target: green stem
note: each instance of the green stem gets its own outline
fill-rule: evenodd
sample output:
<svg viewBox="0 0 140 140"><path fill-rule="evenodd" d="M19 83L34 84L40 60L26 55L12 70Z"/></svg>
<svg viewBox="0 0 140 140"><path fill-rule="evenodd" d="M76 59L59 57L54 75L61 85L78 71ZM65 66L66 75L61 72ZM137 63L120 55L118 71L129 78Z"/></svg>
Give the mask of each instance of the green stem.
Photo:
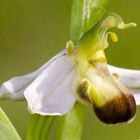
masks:
<svg viewBox="0 0 140 140"><path fill-rule="evenodd" d="M36 126L34 136L34 140L40 140L41 134L43 130L42 131L43 124L44 126L45 117L43 116L37 115L39 116Z"/></svg>
<svg viewBox="0 0 140 140"><path fill-rule="evenodd" d="M47 119L44 120L44 124L42 128L42 132L41 135L40 140L48 140L45 138L48 138L48 134L51 127L52 123L54 119L55 118L51 116L47 116Z"/></svg>
<svg viewBox="0 0 140 140"><path fill-rule="evenodd" d="M94 27L97 22L102 18L106 11L106 7L109 1L110 0L73 0L72 10L71 15L71 19L70 34L70 38L75 44L82 36L82 35Z"/></svg>
<svg viewBox="0 0 140 140"><path fill-rule="evenodd" d="M37 114L32 114L34 115L31 115L30 120L27 136L27 140L47 140L49 131L50 129L50 127L52 123L54 117L48 116L42 116Z"/></svg>
<svg viewBox="0 0 140 140"><path fill-rule="evenodd" d="M39 116L40 115L34 114L30 116L30 118L29 125L27 131L28 129L27 134L26 140L32 140L34 137L34 133L36 126Z"/></svg>
<svg viewBox="0 0 140 140"><path fill-rule="evenodd" d="M58 140L81 140L84 121L85 115L85 107L82 105L78 103L76 103L76 104L73 108L68 114L61 117L58 117L58 119L56 131L56 135L55 139Z"/></svg>

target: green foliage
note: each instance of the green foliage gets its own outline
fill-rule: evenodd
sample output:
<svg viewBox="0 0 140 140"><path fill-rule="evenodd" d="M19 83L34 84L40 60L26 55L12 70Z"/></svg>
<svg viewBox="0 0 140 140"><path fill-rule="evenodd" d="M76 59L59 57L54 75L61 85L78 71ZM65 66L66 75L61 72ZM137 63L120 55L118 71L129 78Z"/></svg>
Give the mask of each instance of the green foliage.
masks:
<svg viewBox="0 0 140 140"><path fill-rule="evenodd" d="M15 129L10 121L2 109L0 107L0 140L21 140L21 139Z"/></svg>

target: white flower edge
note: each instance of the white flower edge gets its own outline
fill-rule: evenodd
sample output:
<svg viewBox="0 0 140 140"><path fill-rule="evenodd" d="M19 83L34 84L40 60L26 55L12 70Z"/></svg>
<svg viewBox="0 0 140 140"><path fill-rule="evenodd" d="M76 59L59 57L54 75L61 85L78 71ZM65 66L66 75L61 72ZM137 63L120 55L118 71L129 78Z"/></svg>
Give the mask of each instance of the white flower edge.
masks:
<svg viewBox="0 0 140 140"><path fill-rule="evenodd" d="M15 77L3 83L0 88L0 97L3 98L8 98L15 99L17 100L26 98L27 102L28 102L29 110L33 113L37 113L43 115L62 115L67 113L73 106L76 101L76 97L73 94L72 83L73 85L73 80L76 75L75 62L73 57L67 57L66 54L66 50L63 50L51 59L41 67L37 70L32 73L22 76ZM116 67L109 65L108 64L108 68L111 73L115 73L119 75L120 75L120 79L132 92L135 98L137 106L138 105L140 104L140 88L139 90L140 84L140 71L138 70L130 70Z"/></svg>
<svg viewBox="0 0 140 140"><path fill-rule="evenodd" d="M20 100L25 98L24 96L24 92L28 85L32 83L35 78L45 69L49 67L52 63L60 57L64 56L65 54L65 49L64 49L52 58L46 63L38 69L35 71L31 73L21 76L14 77L10 79L9 80L4 82L0 87L0 98L9 98L17 100Z"/></svg>

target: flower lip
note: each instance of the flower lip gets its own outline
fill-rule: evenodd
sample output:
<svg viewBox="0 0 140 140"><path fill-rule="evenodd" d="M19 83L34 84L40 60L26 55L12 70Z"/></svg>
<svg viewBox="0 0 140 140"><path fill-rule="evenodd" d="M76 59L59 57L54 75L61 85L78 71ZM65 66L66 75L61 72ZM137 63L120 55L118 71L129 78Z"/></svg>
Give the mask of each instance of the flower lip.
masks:
<svg viewBox="0 0 140 140"><path fill-rule="evenodd" d="M94 110L98 118L103 122L107 124L114 124L118 123L127 122L132 119L135 115L136 109L136 104L133 96L127 88L120 83L118 79L116 79L108 72L107 67L105 63L98 62L97 64L91 65L89 67L86 72L82 76L78 75L76 82L81 84L76 84L77 90L76 94L77 94L79 100L84 103L87 102L93 105Z"/></svg>
<svg viewBox="0 0 140 140"><path fill-rule="evenodd" d="M114 98L102 106L99 107L95 106L93 107L96 114L101 121L107 124L111 124L122 123L130 121L135 116L136 108L134 97L131 95L128 97L126 97L123 93L119 96Z"/></svg>

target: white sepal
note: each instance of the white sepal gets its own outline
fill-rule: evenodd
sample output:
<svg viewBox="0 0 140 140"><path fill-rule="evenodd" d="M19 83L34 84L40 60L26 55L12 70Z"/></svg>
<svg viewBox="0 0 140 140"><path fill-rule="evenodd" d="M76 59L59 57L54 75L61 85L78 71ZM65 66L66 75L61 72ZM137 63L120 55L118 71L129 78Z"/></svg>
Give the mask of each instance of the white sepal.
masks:
<svg viewBox="0 0 140 140"><path fill-rule="evenodd" d="M131 91L135 98L137 106L138 105L140 104L140 71L138 70L134 70L119 68L114 66L108 65L108 68L111 73L114 73L119 75L121 81L125 86L129 88L130 92Z"/></svg>
<svg viewBox="0 0 140 140"><path fill-rule="evenodd" d="M3 83L0 87L0 98L9 98L17 100L24 99L24 91L31 82L45 69L51 65L54 61L60 57L65 55L65 50L63 50L51 59L41 67L35 71L29 74L23 75L24 76L19 76L12 78L9 80Z"/></svg>
<svg viewBox="0 0 140 140"><path fill-rule="evenodd" d="M27 88L24 93L28 103L29 109L32 111L30 112L37 113L43 115L62 115L68 112L73 106L76 100L72 92L72 86L73 80L76 74L74 58L69 57L65 55L56 60L38 76Z"/></svg>

